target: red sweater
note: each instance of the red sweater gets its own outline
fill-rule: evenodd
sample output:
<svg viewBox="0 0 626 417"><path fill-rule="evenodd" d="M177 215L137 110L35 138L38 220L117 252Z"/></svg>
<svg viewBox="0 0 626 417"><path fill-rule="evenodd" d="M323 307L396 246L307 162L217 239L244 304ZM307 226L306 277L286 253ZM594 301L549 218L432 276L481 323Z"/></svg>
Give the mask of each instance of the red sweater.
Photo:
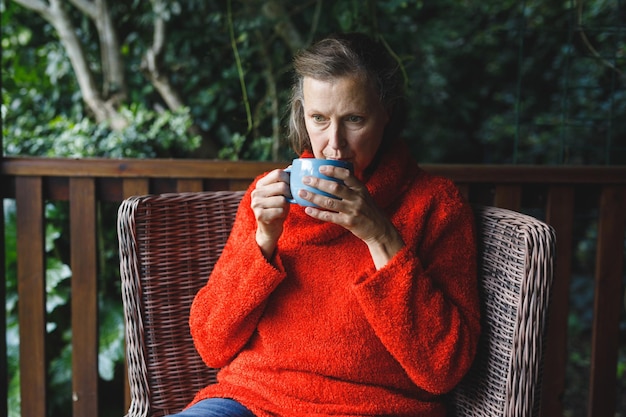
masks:
<svg viewBox="0 0 626 417"><path fill-rule="evenodd" d="M205 287L199 291L191 308L190 323L197 350L208 366L219 368L218 383L200 390L194 401L212 397L235 398L258 416L445 416L444 394L451 390L468 370L474 356L479 332L479 307L476 274L476 259L472 212L449 180L432 176L418 168L405 147L398 145L388 152L366 184L377 204L385 210L407 244L385 267L377 271L365 244L344 228L312 219L298 205L292 205L274 258L270 263L264 258L255 241L256 222L250 206L252 185L242 200L230 238Z"/></svg>

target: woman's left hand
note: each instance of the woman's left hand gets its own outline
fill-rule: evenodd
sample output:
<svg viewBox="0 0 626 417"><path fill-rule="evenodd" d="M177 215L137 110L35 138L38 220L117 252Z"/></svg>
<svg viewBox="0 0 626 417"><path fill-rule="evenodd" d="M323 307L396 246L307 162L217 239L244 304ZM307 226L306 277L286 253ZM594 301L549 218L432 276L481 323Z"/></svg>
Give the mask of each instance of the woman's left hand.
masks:
<svg viewBox="0 0 626 417"><path fill-rule="evenodd" d="M344 184L339 183L314 177L306 177L307 185L341 198L337 199L305 191L300 192L301 197L315 204L320 207L307 207L305 211L309 216L325 221L337 224L347 229L367 244L377 269L385 265L404 245L401 235L384 212L380 210L373 200L364 184L360 181L346 169L332 166L321 166L320 172L328 176L342 180Z"/></svg>

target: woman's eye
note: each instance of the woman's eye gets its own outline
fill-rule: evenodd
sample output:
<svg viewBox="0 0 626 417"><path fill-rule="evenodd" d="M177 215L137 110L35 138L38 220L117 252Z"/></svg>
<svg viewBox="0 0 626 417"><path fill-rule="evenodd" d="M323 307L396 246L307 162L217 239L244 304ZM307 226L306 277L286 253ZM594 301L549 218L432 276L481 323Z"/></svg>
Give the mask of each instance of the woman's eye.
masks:
<svg viewBox="0 0 626 417"><path fill-rule="evenodd" d="M320 115L313 115L312 117L314 121L320 123L318 122L322 122L324 121L324 117Z"/></svg>
<svg viewBox="0 0 626 417"><path fill-rule="evenodd" d="M347 120L352 123L359 123L363 121L363 117L354 115L348 117Z"/></svg>

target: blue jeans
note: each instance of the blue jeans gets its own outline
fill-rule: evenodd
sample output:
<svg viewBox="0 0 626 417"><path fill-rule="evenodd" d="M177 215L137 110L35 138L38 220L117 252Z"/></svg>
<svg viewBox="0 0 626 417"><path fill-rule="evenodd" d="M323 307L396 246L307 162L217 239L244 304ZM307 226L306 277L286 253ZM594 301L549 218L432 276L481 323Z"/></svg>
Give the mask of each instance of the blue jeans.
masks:
<svg viewBox="0 0 626 417"><path fill-rule="evenodd" d="M199 402L179 413L169 416L170 417L178 416L179 417L256 417L249 410L238 402L231 399L217 398L212 398L199 401Z"/></svg>

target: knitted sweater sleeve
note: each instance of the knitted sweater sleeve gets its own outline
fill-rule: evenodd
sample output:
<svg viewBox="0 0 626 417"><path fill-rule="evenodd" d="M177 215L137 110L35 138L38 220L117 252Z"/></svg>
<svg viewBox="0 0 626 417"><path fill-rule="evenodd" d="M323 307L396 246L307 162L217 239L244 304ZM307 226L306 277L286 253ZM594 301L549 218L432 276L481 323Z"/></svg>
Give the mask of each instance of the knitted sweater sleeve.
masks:
<svg viewBox="0 0 626 417"><path fill-rule="evenodd" d="M414 230L401 230L407 244L383 269L359 277L354 286L354 290L364 313L378 337L418 387L433 394L441 394L450 391L460 380L469 368L474 357L480 329L476 263L476 256L473 215L470 207L461 200L460 196L445 194L447 200L431 201L427 204L416 203L409 216L402 220L404 225L414 225L420 235L413 235ZM418 219L418 224L407 219ZM443 195L439 192L431 195Z"/></svg>
<svg viewBox="0 0 626 417"><path fill-rule="evenodd" d="M241 349L251 337L264 310L268 297L284 278L285 274L278 258L271 265L262 254L255 240L256 221L250 207L251 199L249 189L241 201L231 233L222 253L213 270L207 283L197 294L191 306L189 322L192 336L197 350L204 361L210 367L219 368L225 366Z"/></svg>

